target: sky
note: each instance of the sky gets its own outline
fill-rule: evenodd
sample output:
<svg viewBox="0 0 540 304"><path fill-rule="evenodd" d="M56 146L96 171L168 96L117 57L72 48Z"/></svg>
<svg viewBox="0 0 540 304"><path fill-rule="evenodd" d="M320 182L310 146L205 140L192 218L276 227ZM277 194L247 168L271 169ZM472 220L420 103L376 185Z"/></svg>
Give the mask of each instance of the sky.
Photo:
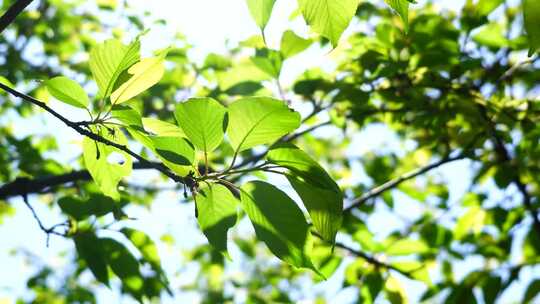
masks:
<svg viewBox="0 0 540 304"><path fill-rule="evenodd" d="M259 32L251 18L244 0L130 0L130 4L136 9L147 9L155 17L165 19L168 24L166 30L158 27L150 32L143 42L143 48L152 49L167 46L167 39L175 30L185 34L189 42L194 45L191 55L201 61L208 52L225 53L227 43L233 45ZM178 193L166 191L156 199L151 211L134 208L129 215L138 219L136 226L146 231L156 240L165 233L173 234L179 248L163 244L159 248L165 269L176 269L186 260L178 248L187 249L194 245L206 242L196 225L191 205L179 205ZM59 251L74 250L71 242L52 237L49 248L45 247L45 236L33 220L29 211L24 208L17 208L17 213L12 217L6 217L0 228L2 248L25 248L38 255L42 262L61 270L66 261L58 256ZM52 130L58 130L57 137L60 141L61 151L53 155L64 161L72 161L75 149L80 149L80 137L57 121L45 116L36 118L29 124L17 124L14 113L5 117L0 117L0 123L14 123L14 127L21 136L35 134L47 134ZM11 256L7 250L0 250L0 303L6 299L8 304L18 296L24 295L25 287L23 283L36 269L24 263L22 256ZM354 136L348 156L361 157L364 153L382 148L401 150L408 148L400 145L393 134L382 126L373 126ZM266 32L269 45L277 49L283 31L292 27L299 35L309 36L309 30L301 20L290 22L289 17L296 7L296 1L278 0ZM323 49L312 47L307 52L288 61L285 67L282 82L287 86L305 69L314 65L332 68L332 54ZM451 201L457 202L466 190L471 177L470 162L461 161L436 170L430 175L446 177L451 193ZM368 224L372 230L385 235L400 222L396 215L380 206ZM340 277L336 276L325 282L314 287L312 291L322 291L337 302L346 303L352 298L349 290L338 293ZM31 202L46 224L59 222L58 211L39 203L39 198L33 197ZM417 203L405 197L397 197L396 214L406 216L421 207ZM101 287L97 296L104 303L132 303L126 298L119 298L117 294ZM196 267L188 266L184 275L171 282L174 287L188 282L196 275ZM61 113L68 113L76 120L85 118L82 113L76 112L60 103L53 101L53 107ZM182 299L182 303L196 303L198 298L193 293L183 293L175 299L165 298L165 302L174 303ZM406 280L406 286L414 298L419 296L423 290L421 284ZM130 180L135 183L147 183L148 173L136 172ZM464 1L436 1L441 7L458 8ZM472 260L462 262L468 266L462 268L458 277L463 276L479 262ZM239 265L233 262L229 270L233 272L241 272ZM361 168L357 167L356 180L363 180ZM323 131L320 136L336 136L330 130ZM23 207L21 199L13 199L13 205ZM231 256L239 256L238 252L232 251ZM240 229L251 229L244 224ZM283 187L289 187L285 182L281 181ZM505 297L512 299L513 292ZM303 303L311 303L308 297ZM91 280L88 273L84 279Z"/></svg>

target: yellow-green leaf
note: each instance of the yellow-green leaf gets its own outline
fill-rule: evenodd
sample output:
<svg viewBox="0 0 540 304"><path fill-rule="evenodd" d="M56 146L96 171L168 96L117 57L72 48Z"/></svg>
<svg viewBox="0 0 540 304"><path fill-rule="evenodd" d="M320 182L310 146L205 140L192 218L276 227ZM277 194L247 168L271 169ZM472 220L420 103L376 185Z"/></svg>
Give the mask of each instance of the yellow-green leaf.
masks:
<svg viewBox="0 0 540 304"><path fill-rule="evenodd" d="M113 92L111 96L111 100L113 104L117 104L125 102L145 91L157 83L162 78L165 71L164 63L164 59L160 57L154 57L150 58L145 58L131 67L128 71L129 74L133 75L130 79Z"/></svg>
<svg viewBox="0 0 540 304"><path fill-rule="evenodd" d="M333 46L336 47L342 34L348 26L356 12L360 0L298 0L299 6L303 16L308 25L316 32L330 40Z"/></svg>

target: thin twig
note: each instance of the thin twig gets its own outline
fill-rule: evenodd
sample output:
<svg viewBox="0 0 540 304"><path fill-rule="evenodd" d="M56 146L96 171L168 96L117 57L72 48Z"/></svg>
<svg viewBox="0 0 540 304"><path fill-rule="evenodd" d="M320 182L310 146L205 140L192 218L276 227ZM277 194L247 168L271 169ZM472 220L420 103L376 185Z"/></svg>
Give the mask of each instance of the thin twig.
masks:
<svg viewBox="0 0 540 304"><path fill-rule="evenodd" d="M54 225L49 228L46 228L37 214L35 210L31 205L28 200L28 196L27 195L23 195L22 197L25 204L31 212L34 218L38 224L41 230L45 232L47 237L46 242L46 246L49 247L49 243L50 235L52 234L64 237L66 236L66 233L61 233L56 231L56 228L61 226L65 226L68 224L65 222L57 224Z"/></svg>
<svg viewBox="0 0 540 304"><path fill-rule="evenodd" d="M406 181L414 178L448 163L464 159L467 157L465 153L461 153L454 157L446 157L434 163L428 165L424 167L418 168L389 181L368 191L361 196L357 198L352 202L350 206L344 209L343 213L349 212L353 209L358 207L370 199L374 198L387 191L396 187L400 184Z"/></svg>

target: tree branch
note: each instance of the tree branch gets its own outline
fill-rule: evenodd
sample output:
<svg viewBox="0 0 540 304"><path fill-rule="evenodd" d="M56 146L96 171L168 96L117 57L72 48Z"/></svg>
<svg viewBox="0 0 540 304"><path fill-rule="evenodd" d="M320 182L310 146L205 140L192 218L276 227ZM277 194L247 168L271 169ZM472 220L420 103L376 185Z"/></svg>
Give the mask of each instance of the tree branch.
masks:
<svg viewBox="0 0 540 304"><path fill-rule="evenodd" d="M23 195L23 200L25 204L31 212L34 218L38 224L41 230L45 232L47 237L46 244L47 248L49 245L49 239L51 234L60 236L64 237L66 236L66 232L62 233L56 231L56 228L63 226L67 226L68 224L67 222L63 222L52 226L50 228L46 228L37 214L35 210L31 205L28 200L28 199L27 195Z"/></svg>
<svg viewBox="0 0 540 304"><path fill-rule="evenodd" d="M58 186L73 182L90 180L91 176L87 170L80 170L65 174L42 177L34 179L22 178L18 178L13 182L4 184L0 188L0 200L5 200L17 196L42 193L48 189ZM159 163L154 163L150 164L137 162L133 164L133 169L137 170L154 169L154 165L159 165Z"/></svg>
<svg viewBox="0 0 540 304"><path fill-rule="evenodd" d="M176 182L181 183L186 183L183 177L177 175L169 170L161 163L154 163L147 160L145 158L130 150L127 146L118 144L91 132L78 124L69 120L49 107L43 102L23 93L17 91L1 83L0 84L0 88L14 96L30 102L46 111L80 134L93 140L118 149L128 154L139 161L159 171Z"/></svg>
<svg viewBox="0 0 540 304"><path fill-rule="evenodd" d="M347 251L352 254L365 260L369 263L373 265L378 268L382 268L396 271L405 276L410 277L414 270L410 272L404 271L394 266L381 261L361 251L353 249L342 243L337 242L333 245L336 247ZM314 231L310 233L324 242L326 242L322 236L318 233Z"/></svg>
<svg viewBox="0 0 540 304"><path fill-rule="evenodd" d="M533 205L532 198L527 189L527 186L521 180L519 165L514 163L510 154L504 143L503 139L497 134L495 123L489 116L487 112L487 108L483 105L477 104L480 113L488 125L488 130L492 139L492 141L495 147L495 151L501 163L508 163L514 171L514 176L512 181L522 195L523 197L523 204L532 217L534 228L539 235L540 233L540 221L536 210Z"/></svg>
<svg viewBox="0 0 540 304"><path fill-rule="evenodd" d="M384 192L394 188L400 184L406 181L414 178L448 163L464 159L466 158L466 153L462 153L454 157L446 157L434 163L428 165L424 167L418 168L414 170L402 175L379 186L373 188L354 200L350 206L344 209L343 213L349 212L353 209L358 207L370 199L378 196Z"/></svg>
<svg viewBox="0 0 540 304"><path fill-rule="evenodd" d="M19 0L12 4L6 12L0 18L0 35L15 19L33 0Z"/></svg>

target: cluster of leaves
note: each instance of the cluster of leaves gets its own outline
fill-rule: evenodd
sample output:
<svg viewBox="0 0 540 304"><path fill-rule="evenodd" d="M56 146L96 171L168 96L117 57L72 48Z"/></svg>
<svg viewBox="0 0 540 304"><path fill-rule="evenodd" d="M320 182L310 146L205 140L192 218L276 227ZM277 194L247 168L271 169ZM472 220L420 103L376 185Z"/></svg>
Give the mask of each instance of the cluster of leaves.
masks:
<svg viewBox="0 0 540 304"><path fill-rule="evenodd" d="M53 70L36 93L44 88L56 99L87 112L90 120L71 123L96 136L84 138L82 162L95 183L87 183L78 190L58 190L56 203L68 218L66 235L73 239L78 257L78 273L88 268L99 282L109 285L111 272L122 281L122 290L137 299L157 297L169 288L154 241L143 232L124 227L113 237L99 235L100 230L110 228L96 220L112 213L115 223L128 219L123 208L137 201L151 202L151 189L142 198L124 182L137 167L154 168L190 190L199 226L210 244L195 248L189 257L201 265L201 279L193 288L200 292L205 278L208 289L203 295L209 303L233 300L224 285L247 289L249 302L291 302L294 283L307 273L283 264L266 264L254 240L236 237L234 245L255 265L245 281L230 277L225 270L228 254L228 232L246 215L254 228L257 240L263 242L273 254L290 265L312 269L313 283L343 271L343 287L356 289L358 301L372 303L383 296L393 303L407 303L408 293L402 280L415 280L424 284L422 299L446 302L494 301L518 279L521 270L536 266L540 252L537 208L540 186L534 177L540 170L538 119L539 108L532 95L538 88L537 57L515 64L512 55L529 52L532 56L539 48L538 1L524 0L520 8L498 0L467 1L460 14L440 13L431 5L409 12L409 0L385 1L393 9L359 0L298 0L298 10L324 46L328 40L334 49L353 18L368 25L371 30L353 33L337 56L339 66L330 73L314 68L306 71L292 85L291 99L314 110L304 119L291 108L279 79L286 61L316 43L317 37L304 38L289 30L283 33L279 50L269 48L264 41L264 32L272 13L275 0L247 0L247 6L262 34L243 42L227 56L210 53L201 67L191 64L184 48L173 47L155 52L154 57L140 58L141 35L125 46L118 38L95 44L88 37L83 52L89 52L89 63L70 64L62 52L50 49L65 64L97 83L97 94L89 94L85 87ZM21 161L12 165L0 164L0 178L7 181L18 175L33 177L66 172L62 164L43 160L43 153L55 147L49 140L16 139L6 128L0 141L0 161L16 154ZM397 134L396 141L413 142L414 149L373 151L358 158L345 155L355 131L383 124ZM465 158L474 163L472 184L456 204L444 182L431 176L414 183L413 178L443 164ZM403 200L422 209L420 216L403 220L400 227L383 236L369 224L381 208L396 213ZM305 207L310 220L288 194L269 182L266 174L284 176ZM168 106L190 73L196 73L192 95L201 96ZM459 262L473 256L482 257L481 267L470 269L464 277L457 276ZM308 131L331 125L341 136L327 138ZM522 301L529 302L539 291L537 279L531 281ZM72 7L56 3L62 25ZM367 177L365 181L349 181L353 170L361 170ZM281 100L269 97L268 83L276 83ZM0 106L1 111L15 106L21 114L25 103ZM3 76L18 82L12 66ZM499 202L494 187L510 198ZM517 263L511 259L514 247L522 258ZM27 79L44 78L44 74L24 74ZM335 242L338 234L346 236L347 244ZM279 286L284 278L292 285L287 289ZM486 191L485 181L493 181L492 191ZM396 26L395 13L399 15L401 27ZM144 146L138 154L129 148ZM43 290L45 283L30 286ZM350 205L343 211L344 197ZM518 233L527 235L522 243ZM46 270L37 277L51 274Z"/></svg>

